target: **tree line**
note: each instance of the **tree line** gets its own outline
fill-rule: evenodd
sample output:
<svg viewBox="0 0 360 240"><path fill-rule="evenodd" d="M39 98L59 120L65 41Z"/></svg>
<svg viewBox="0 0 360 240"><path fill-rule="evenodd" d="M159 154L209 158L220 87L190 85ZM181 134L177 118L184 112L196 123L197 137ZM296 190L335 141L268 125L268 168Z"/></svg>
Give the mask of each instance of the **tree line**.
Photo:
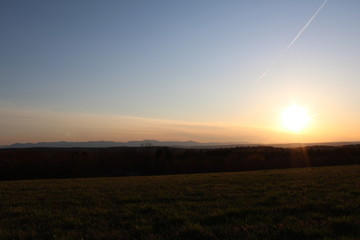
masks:
<svg viewBox="0 0 360 240"><path fill-rule="evenodd" d="M103 177L112 176L150 175L171 174L199 173L216 172L241 171L272 169L340 165L353 164L360 164L360 145L349 145L345 146L316 146L297 148L285 148L264 146L252 147L243 147L208 149L189 149L165 147L125 147L103 148L35 148L13 149L0 149L0 180L31 179L58 178Z"/></svg>

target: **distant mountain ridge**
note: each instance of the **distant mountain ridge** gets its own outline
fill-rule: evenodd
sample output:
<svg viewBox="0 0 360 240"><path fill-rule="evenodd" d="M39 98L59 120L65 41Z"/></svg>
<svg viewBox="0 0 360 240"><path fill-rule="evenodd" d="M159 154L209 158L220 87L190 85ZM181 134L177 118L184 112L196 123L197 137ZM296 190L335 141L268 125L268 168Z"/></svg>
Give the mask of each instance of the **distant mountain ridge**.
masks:
<svg viewBox="0 0 360 240"><path fill-rule="evenodd" d="M39 147L60 148L70 148L74 147L95 148L118 147L141 147L158 146L187 147L218 146L234 144L236 143L202 143L191 141L168 141L146 140L141 141L116 142L110 141L100 141L78 142L68 142L64 141L56 142L50 142L28 143L17 143L5 146L0 146L0 148L30 148Z"/></svg>
<svg viewBox="0 0 360 240"><path fill-rule="evenodd" d="M193 141L169 141L147 140L140 141L117 142L111 141L99 141L77 142L68 142L64 141L54 142L24 143L17 143L9 145L4 146L0 146L0 148L37 148L41 147L50 148L74 148L78 147L83 148L97 148L120 147L143 147L158 146L177 147L200 148L232 147L243 146L269 146L289 148L320 145L325 146L340 146L345 145L360 144L360 141L348 142L332 142L310 143L294 143L272 144L260 144L245 142L237 142L239 143L232 142L224 143L215 142L201 143Z"/></svg>

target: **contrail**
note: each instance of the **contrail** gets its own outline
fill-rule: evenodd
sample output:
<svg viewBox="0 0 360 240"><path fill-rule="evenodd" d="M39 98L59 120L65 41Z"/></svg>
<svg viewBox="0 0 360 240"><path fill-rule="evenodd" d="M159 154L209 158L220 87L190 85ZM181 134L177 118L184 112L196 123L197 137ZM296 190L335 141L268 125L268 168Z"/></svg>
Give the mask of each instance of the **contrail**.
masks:
<svg viewBox="0 0 360 240"><path fill-rule="evenodd" d="M324 0L324 1L314 14L312 16L294 38L288 45L284 50L282 53L283 53L292 47L292 46L303 33L308 27L311 23L316 17L326 4L328 0ZM256 81L254 81L254 84L261 80L276 64L278 61L279 60L275 60L270 66L269 68L264 71Z"/></svg>
<svg viewBox="0 0 360 240"><path fill-rule="evenodd" d="M278 61L275 61L270 65L271 66L267 68L260 76L255 82L254 80L254 84L261 80L266 74L267 76L267 74L274 66L277 62Z"/></svg>
<svg viewBox="0 0 360 240"><path fill-rule="evenodd" d="M324 0L324 1L320 7L318 9L308 21L305 25L299 32L287 47L286 50L290 48L302 34L311 23L316 17L318 14L326 4L328 0Z"/></svg>

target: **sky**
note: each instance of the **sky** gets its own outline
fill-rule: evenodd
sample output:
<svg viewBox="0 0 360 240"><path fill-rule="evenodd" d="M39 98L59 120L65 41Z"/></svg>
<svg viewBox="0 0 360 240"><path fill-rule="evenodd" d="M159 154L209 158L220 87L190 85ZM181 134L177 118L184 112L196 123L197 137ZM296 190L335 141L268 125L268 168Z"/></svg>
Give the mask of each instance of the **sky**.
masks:
<svg viewBox="0 0 360 240"><path fill-rule="evenodd" d="M251 0L235 1L199 0L105 1L95 0L32 1L2 0L0 7L0 145L22 142L67 141L126 141L147 139L210 142L245 142L262 143L348 141L360 140L360 27L360 0L272 0ZM280 118L282 111L293 104L306 108L311 120L301 132L290 132L281 127Z"/></svg>

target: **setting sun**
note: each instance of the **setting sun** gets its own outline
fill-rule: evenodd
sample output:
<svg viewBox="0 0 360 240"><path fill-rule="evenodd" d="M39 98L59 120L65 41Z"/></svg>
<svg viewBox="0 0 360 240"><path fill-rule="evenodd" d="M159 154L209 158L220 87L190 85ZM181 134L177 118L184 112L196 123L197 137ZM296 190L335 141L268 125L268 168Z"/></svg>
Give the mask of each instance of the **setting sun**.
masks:
<svg viewBox="0 0 360 240"><path fill-rule="evenodd" d="M309 125L310 121L311 120L306 107L294 104L293 104L284 109L281 114L281 126L284 130L296 133L300 133L301 132Z"/></svg>

